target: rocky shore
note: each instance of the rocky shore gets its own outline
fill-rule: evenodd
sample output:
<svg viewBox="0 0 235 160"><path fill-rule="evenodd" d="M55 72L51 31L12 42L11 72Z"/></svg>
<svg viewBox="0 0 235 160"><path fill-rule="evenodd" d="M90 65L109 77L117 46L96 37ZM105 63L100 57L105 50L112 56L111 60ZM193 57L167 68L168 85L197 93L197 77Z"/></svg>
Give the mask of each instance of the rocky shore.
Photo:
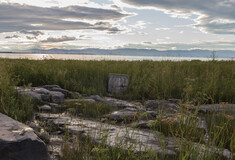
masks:
<svg viewBox="0 0 235 160"><path fill-rule="evenodd" d="M64 134L69 131L70 136L67 142L72 144L73 136L88 137L96 144L103 143L104 137L106 146L113 147L120 146L124 149L132 148L135 152L145 152L150 150L158 153L159 156L164 155L174 156L178 154L180 149L179 144L184 144L184 139L170 136L158 131L153 131L151 126L158 118L163 123L176 125L181 122L182 116L186 123L187 116L191 115L196 120L194 124L198 129L199 133L202 130L204 142L208 142L208 125L205 119L206 115L212 113L235 113L235 104L219 104L195 106L194 103L186 103L179 99L157 100L135 101L126 101L109 97L101 97L98 95L83 95L77 92L72 92L62 88L57 85L47 85L38 87L16 87L17 91L22 95L33 99L37 105L37 111L35 114L34 119L25 125L14 120L0 113L0 150L1 160L13 159L22 160L36 160L59 159L62 155L62 149ZM77 114L71 114L74 105L69 106L72 104L80 105L85 104L93 105L101 103L111 108L110 112L97 118L87 116L83 113ZM207 149L203 144L196 142L192 142L202 155L198 155L198 159L209 152L212 152L222 156L226 159L232 159L235 155L229 150L224 148L220 148L213 145ZM199 116L193 116L195 111L201 114ZM229 117L234 119L234 116ZM164 137L164 142L161 138Z"/></svg>

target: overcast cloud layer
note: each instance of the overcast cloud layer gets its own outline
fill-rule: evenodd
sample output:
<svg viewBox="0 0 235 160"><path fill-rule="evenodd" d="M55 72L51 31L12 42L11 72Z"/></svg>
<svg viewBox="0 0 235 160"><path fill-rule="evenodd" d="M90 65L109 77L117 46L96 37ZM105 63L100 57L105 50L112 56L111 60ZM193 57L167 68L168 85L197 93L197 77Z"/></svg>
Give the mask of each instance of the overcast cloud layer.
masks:
<svg viewBox="0 0 235 160"><path fill-rule="evenodd" d="M72 6L61 8L45 8L26 5L12 4L0 4L0 22L1 26L0 28L0 32L11 32L25 30L23 31L34 30L77 30L84 29L103 30L112 32L113 33L121 30L116 27L112 26L110 23L106 22L105 23L99 22L94 24L86 22L83 22L83 20L96 20L100 21L105 20L118 20L122 18L127 16L127 14L123 14L115 10L101 9L85 7L77 6Z"/></svg>
<svg viewBox="0 0 235 160"><path fill-rule="evenodd" d="M11 51L37 49L52 49L50 48L69 49L97 48L104 49L129 48L168 50L185 50L200 49L221 50L225 49L230 50L235 50L235 0L70 0L0 0L0 51Z"/></svg>
<svg viewBox="0 0 235 160"><path fill-rule="evenodd" d="M235 34L235 0L122 0L123 2L139 7L155 7L159 9L164 9L169 13L176 14L174 13L182 14L186 14L186 18L188 14L199 14L204 15L197 19L197 23L199 23L194 26L197 27L201 27L205 29L206 31L215 33L224 34Z"/></svg>

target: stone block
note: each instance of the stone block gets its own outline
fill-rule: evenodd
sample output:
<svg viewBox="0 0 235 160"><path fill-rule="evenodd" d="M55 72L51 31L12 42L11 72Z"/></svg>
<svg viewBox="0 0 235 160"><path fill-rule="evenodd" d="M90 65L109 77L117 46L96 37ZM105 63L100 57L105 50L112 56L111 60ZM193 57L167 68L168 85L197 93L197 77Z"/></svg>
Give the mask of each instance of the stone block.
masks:
<svg viewBox="0 0 235 160"><path fill-rule="evenodd" d="M128 75L124 74L116 74L110 73L109 76L108 88L108 92L112 93L113 94L120 94L124 93L127 89L128 85Z"/></svg>

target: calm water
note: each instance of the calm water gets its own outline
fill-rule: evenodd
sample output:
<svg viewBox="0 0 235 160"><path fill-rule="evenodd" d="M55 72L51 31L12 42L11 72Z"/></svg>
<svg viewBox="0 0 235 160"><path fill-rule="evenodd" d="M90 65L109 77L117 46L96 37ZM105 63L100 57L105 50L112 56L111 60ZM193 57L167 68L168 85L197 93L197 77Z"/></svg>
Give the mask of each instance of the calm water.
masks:
<svg viewBox="0 0 235 160"><path fill-rule="evenodd" d="M175 61L187 61L196 60L207 61L212 60L212 58L192 57L169 57L149 56L133 56L113 55L88 55L68 54L40 54L18 53L0 53L0 58L19 59L32 59L37 60L50 59L73 60L98 60L96 61L105 60L113 60L120 61L118 60L133 61L151 60L154 61L164 61L168 60ZM228 58L216 58L216 60L232 60L234 59Z"/></svg>

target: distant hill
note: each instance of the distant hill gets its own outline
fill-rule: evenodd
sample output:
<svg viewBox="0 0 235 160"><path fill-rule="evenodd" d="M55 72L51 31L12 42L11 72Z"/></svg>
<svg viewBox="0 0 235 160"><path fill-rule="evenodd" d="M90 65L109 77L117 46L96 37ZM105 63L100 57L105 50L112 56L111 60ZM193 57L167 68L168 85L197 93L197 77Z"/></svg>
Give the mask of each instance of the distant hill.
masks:
<svg viewBox="0 0 235 160"><path fill-rule="evenodd" d="M99 49L93 48L85 49L67 50L54 48L54 49L45 50L35 49L29 50L24 52L39 53L43 53L62 54L80 54L99 55L119 55L138 56L161 56L180 57L212 57L212 51L210 50L198 50L200 49L194 50L173 50L161 51L153 49L134 49L130 48L116 49L111 50L105 49ZM220 58L235 58L235 51L227 50L219 50L215 52L215 57Z"/></svg>

